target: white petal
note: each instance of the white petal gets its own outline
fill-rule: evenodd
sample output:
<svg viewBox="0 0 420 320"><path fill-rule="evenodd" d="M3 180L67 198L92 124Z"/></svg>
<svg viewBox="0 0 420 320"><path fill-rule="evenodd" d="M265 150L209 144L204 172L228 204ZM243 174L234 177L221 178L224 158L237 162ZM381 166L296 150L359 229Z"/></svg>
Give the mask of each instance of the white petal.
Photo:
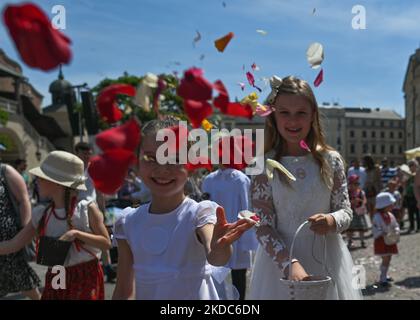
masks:
<svg viewBox="0 0 420 320"><path fill-rule="evenodd" d="M308 62L311 66L313 69L319 68L324 59L324 52L322 44L315 42L310 45L307 50L306 54Z"/></svg>

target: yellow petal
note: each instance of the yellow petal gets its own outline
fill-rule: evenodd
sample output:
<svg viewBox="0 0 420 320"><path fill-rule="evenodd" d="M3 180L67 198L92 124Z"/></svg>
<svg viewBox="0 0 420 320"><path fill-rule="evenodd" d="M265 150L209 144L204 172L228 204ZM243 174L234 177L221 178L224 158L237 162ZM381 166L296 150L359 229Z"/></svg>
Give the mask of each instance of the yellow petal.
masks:
<svg viewBox="0 0 420 320"><path fill-rule="evenodd" d="M286 177L293 181L296 181L296 178L282 165L278 162L272 159L267 159L266 162L266 171L267 177L271 180L273 179L274 175L274 169L278 169L281 172L286 175Z"/></svg>
<svg viewBox="0 0 420 320"><path fill-rule="evenodd" d="M213 125L206 119L204 119L201 124L204 129L208 132L213 128Z"/></svg>

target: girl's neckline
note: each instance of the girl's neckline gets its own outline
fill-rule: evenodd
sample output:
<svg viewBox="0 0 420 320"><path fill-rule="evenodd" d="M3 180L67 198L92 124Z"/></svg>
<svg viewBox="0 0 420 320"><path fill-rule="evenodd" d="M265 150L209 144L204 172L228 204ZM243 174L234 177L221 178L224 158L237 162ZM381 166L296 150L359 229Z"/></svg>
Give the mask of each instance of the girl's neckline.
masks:
<svg viewBox="0 0 420 320"><path fill-rule="evenodd" d="M185 196L185 197L181 203L174 209L168 212L160 213L150 212L151 202L149 204L147 208L147 213L148 215L157 216L169 216L175 213L181 208L184 203L190 199L188 196Z"/></svg>

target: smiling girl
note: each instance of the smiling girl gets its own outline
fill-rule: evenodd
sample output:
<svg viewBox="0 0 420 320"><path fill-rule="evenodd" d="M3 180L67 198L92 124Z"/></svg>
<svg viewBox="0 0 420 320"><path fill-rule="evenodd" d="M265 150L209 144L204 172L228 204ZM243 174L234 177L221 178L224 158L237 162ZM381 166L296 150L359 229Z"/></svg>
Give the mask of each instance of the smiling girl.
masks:
<svg viewBox="0 0 420 320"><path fill-rule="evenodd" d="M260 243L256 256L252 277L250 299L288 299L288 291L279 283L280 279L291 274L292 279L298 281L303 280L310 274L321 275L327 273L333 280L328 293L328 299L361 299L360 291L352 287L352 271L353 263L349 252L341 237L341 232L347 229L352 218L343 161L340 155L325 142L320 123L318 106L312 90L306 81L291 76L283 79L274 77L270 80L272 91L268 98L268 102L275 111L267 118L265 131L266 135L265 144L266 157L278 161L290 171L297 179L291 183L277 170L271 180L266 174L252 177L251 194L254 210L261 217L261 224L257 229L257 237ZM310 228L305 228L300 232L295 244L294 255L290 266L288 262L289 249L296 230L307 219L311 224ZM324 254L324 243L327 249L326 272L323 266ZM308 148L301 148L301 141L305 142Z"/></svg>
<svg viewBox="0 0 420 320"><path fill-rule="evenodd" d="M114 235L118 243L119 256L117 282L112 299L128 299L134 297L139 300L178 299L201 299L216 300L220 299L212 275L214 269L210 266L224 266L228 261L232 253L232 243L255 224L246 220L241 220L231 224L227 223L223 208L210 201L197 202L185 196L184 189L188 176L188 172L183 164L158 164L155 153L162 142L156 142L157 131L179 125L173 117L163 120L154 120L143 126L139 168L139 176L152 193L152 201L136 209L127 208L120 219L115 222Z"/></svg>

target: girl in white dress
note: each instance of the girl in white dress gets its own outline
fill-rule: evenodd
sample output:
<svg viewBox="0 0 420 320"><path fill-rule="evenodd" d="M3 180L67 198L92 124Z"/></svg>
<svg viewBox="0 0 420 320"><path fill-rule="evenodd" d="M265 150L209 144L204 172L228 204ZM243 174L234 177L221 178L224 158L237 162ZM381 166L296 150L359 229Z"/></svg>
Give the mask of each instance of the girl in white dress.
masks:
<svg viewBox="0 0 420 320"><path fill-rule="evenodd" d="M346 178L343 161L340 155L325 143L320 124L317 103L311 88L305 81L290 76L283 79L274 76L270 81L272 89L267 102L276 110L267 118L265 132L265 147L266 157L278 161L296 177L296 181L288 181L281 172L275 171L271 179L265 174L252 177L251 188L251 197L255 213L260 214L261 224L257 229L257 235L260 245L257 251L251 280L250 299L288 299L288 292L280 283L280 279L290 274L292 280L302 280L310 274L319 275L327 273L332 279L332 284L329 288L327 299L361 299L361 293L352 274L353 264L352 258L341 236L341 232L347 229L352 219L352 212L349 201ZM304 227L299 234L295 244L292 262L289 266L289 249L296 230L306 220L310 220L310 228ZM324 254L324 243L327 249L326 272L323 266ZM302 145L302 141L306 142L306 147Z"/></svg>
<svg viewBox="0 0 420 320"><path fill-rule="evenodd" d="M139 174L142 180L151 191L152 199L149 204L145 204L136 209L127 208L120 219L115 222L114 235L118 243L119 259L117 273L117 282L112 299L128 299L135 296L137 300L195 299L220 300L214 281L214 266L224 266L230 258L232 251L232 243L255 224L246 220L240 220L233 223L227 223L223 208L210 201L197 202L184 195L184 186L187 180L188 172L183 164L158 164L155 153L162 142L156 142L156 135L159 130L179 125L177 121L171 117L164 120L154 120L145 125L142 131L142 141L140 153Z"/></svg>

